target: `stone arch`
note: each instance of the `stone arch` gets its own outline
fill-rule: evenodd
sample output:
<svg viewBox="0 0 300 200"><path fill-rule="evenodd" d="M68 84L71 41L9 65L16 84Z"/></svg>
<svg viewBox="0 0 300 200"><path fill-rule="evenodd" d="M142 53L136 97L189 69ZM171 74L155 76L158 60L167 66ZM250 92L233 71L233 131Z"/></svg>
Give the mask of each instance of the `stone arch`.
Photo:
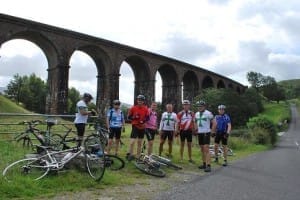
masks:
<svg viewBox="0 0 300 200"><path fill-rule="evenodd" d="M152 100L153 100L154 86L154 80L151 78L150 73L149 65L143 58L139 56L134 55L126 58L124 61L127 62L130 66L134 74L135 80L134 93L134 97L135 97L140 94L146 95L145 96L148 102Z"/></svg>
<svg viewBox="0 0 300 200"><path fill-rule="evenodd" d="M102 111L106 105L108 100L110 97L108 88L109 88L108 84L111 84L112 86L117 85L119 84L118 79L119 81L118 77L108 75L108 69L111 69L112 63L110 58L106 52L101 48L97 46L91 45L84 45L76 48L76 50L81 51L85 53L91 57L95 64L97 69L97 74L94 75L97 79L97 93L96 102L97 108ZM118 98L118 94L114 94L114 98ZM75 50L73 53L74 54Z"/></svg>
<svg viewBox="0 0 300 200"><path fill-rule="evenodd" d="M237 86L236 90L238 94L241 94L241 90L240 87Z"/></svg>
<svg viewBox="0 0 300 200"><path fill-rule="evenodd" d="M207 76L209 75L205 76L202 82L202 89L211 88L209 87L214 87L213 79L209 76Z"/></svg>
<svg viewBox="0 0 300 200"><path fill-rule="evenodd" d="M233 88L233 87L232 83L230 83L228 84L228 88L234 89Z"/></svg>
<svg viewBox="0 0 300 200"><path fill-rule="evenodd" d="M225 84L223 80L219 80L217 84L217 88L219 89L220 88L225 88Z"/></svg>
<svg viewBox="0 0 300 200"><path fill-rule="evenodd" d="M184 74L183 78L182 83L183 81L183 99L187 99L191 101L193 101L194 97L198 95L197 94L199 91L199 83L196 75L194 71L188 71Z"/></svg>
<svg viewBox="0 0 300 200"><path fill-rule="evenodd" d="M41 48L47 59L48 63L48 68L54 67L57 65L58 61L58 51L54 44L45 36L40 33L41 32L31 31L21 31L13 34L5 41L8 41L14 39L22 39L27 40L35 44L40 48Z"/></svg>
<svg viewBox="0 0 300 200"><path fill-rule="evenodd" d="M178 80L178 75L174 67L174 66L167 64L163 64L158 68L158 72L160 73L162 81L162 103L163 107L166 103L172 103L174 106L175 111L180 104L179 102L181 101L181 91L181 86Z"/></svg>

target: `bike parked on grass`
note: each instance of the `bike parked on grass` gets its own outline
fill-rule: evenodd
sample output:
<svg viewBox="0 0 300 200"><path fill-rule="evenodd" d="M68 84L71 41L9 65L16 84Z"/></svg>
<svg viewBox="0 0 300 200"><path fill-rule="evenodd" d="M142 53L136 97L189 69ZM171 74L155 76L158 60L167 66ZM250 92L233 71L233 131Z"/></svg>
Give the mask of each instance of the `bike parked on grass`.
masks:
<svg viewBox="0 0 300 200"><path fill-rule="evenodd" d="M29 178L35 180L39 180L46 176L50 171L58 171L62 169L72 160L81 155L85 160L85 165L88 172L91 177L97 181L101 180L104 174L105 170L105 160L103 148L100 143L94 144L89 141L90 140L85 140L83 148L82 146L58 151L53 151L51 147L39 146L36 147L40 149L41 154L36 157L31 158L27 158L16 161L9 165L4 169L2 174L6 180L11 181L18 180L22 178Z"/></svg>

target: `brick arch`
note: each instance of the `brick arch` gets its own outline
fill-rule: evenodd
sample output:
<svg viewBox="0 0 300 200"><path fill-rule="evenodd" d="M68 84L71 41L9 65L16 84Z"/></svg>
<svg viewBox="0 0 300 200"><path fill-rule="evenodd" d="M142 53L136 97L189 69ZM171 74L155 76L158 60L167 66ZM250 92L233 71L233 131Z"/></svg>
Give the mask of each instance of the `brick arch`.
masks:
<svg viewBox="0 0 300 200"><path fill-rule="evenodd" d="M193 101L194 97L197 96L197 95L199 91L199 84L196 73L193 71L188 70L184 75L182 80L183 84L183 99L187 99L191 101Z"/></svg>
<svg viewBox="0 0 300 200"><path fill-rule="evenodd" d="M209 87L214 87L213 79L209 76L207 76L209 75L205 76L202 82L202 89L211 88Z"/></svg>
<svg viewBox="0 0 300 200"><path fill-rule="evenodd" d="M176 110L179 104L179 101L181 101L181 94L179 98L178 97L178 91L181 91L181 86L178 79L178 75L174 67L175 66L173 66L169 64L164 64L160 66L159 65L158 71L160 74L162 81L162 105L164 105L167 103L172 103L175 107L174 106L175 110Z"/></svg>
<svg viewBox="0 0 300 200"><path fill-rule="evenodd" d="M223 80L219 80L217 84L217 88L219 89L220 88L226 88L225 84Z"/></svg>
<svg viewBox="0 0 300 200"><path fill-rule="evenodd" d="M58 54L59 54L57 49L55 46L55 44L50 41L47 37L40 33L36 31L19 31L9 35L9 37L5 40L8 41L14 39L23 39L31 42L38 46L42 51L46 57L47 59L48 64L48 68L50 68L57 65L58 61Z"/></svg>

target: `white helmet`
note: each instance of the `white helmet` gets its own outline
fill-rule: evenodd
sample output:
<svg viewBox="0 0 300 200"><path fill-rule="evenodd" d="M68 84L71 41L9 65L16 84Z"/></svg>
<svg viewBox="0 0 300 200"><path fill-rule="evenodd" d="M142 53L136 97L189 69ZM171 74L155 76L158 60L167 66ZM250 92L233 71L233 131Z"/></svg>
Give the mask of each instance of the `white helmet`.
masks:
<svg viewBox="0 0 300 200"><path fill-rule="evenodd" d="M219 104L218 109L225 109L227 107L224 105L220 105Z"/></svg>

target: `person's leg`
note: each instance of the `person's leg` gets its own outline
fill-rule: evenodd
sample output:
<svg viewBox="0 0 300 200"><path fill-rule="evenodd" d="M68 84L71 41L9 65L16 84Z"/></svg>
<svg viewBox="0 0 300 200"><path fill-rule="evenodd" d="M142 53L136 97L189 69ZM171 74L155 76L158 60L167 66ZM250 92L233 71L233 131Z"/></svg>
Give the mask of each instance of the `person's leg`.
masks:
<svg viewBox="0 0 300 200"><path fill-rule="evenodd" d="M137 143L137 156L138 158L141 154L141 150L142 144L143 139L142 138L138 138Z"/></svg>
<svg viewBox="0 0 300 200"><path fill-rule="evenodd" d="M130 160L133 155L133 152L134 146L137 136L136 128L133 126L132 125L132 129L130 139L129 150L127 154L127 156L129 159Z"/></svg>
<svg viewBox="0 0 300 200"><path fill-rule="evenodd" d="M160 139L159 154L160 157L163 151L163 146L167 137L166 132L164 131L162 131Z"/></svg>
<svg viewBox="0 0 300 200"><path fill-rule="evenodd" d="M192 142L187 142L188 152L189 161L192 161Z"/></svg>
<svg viewBox="0 0 300 200"><path fill-rule="evenodd" d="M223 166L227 166L227 157L228 151L227 142L227 138L223 138L222 142L223 150L224 161Z"/></svg>
<svg viewBox="0 0 300 200"><path fill-rule="evenodd" d="M147 148L147 154L150 155L152 154L153 150L153 140L149 140L151 141L148 141L148 147L147 145L148 150Z"/></svg>
<svg viewBox="0 0 300 200"><path fill-rule="evenodd" d="M206 172L210 172L211 171L210 158L211 160L209 151L210 137L210 133L206 133L205 135L204 144L205 154L206 160L206 164L207 166L204 171Z"/></svg>
<svg viewBox="0 0 300 200"><path fill-rule="evenodd" d="M183 156L185 141L184 134L181 130L180 135L180 142L181 140L180 145L180 160L183 161Z"/></svg>
<svg viewBox="0 0 300 200"><path fill-rule="evenodd" d="M78 143L77 144L78 147L81 146L84 136L85 128L85 124L83 123L78 123L80 124L75 124L75 126L77 130L77 137L78 135L77 140Z"/></svg>
<svg viewBox="0 0 300 200"><path fill-rule="evenodd" d="M121 128L118 128L115 133L115 155L119 154L118 153L120 141L121 133Z"/></svg>
<svg viewBox="0 0 300 200"><path fill-rule="evenodd" d="M203 135L204 134L199 134L198 137L198 142L200 146L202 161L203 164L199 166L199 169L205 169L206 167L206 159L204 151Z"/></svg>

